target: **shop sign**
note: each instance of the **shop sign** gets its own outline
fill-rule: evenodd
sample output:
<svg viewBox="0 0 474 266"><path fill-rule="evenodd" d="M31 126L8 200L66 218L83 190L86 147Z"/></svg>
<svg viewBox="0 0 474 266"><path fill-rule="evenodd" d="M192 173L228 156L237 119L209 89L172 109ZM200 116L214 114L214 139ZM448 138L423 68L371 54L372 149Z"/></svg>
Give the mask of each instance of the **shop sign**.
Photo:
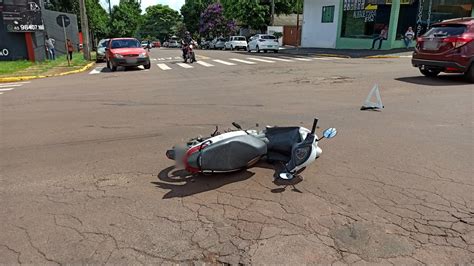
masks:
<svg viewBox="0 0 474 266"><path fill-rule="evenodd" d="M12 0L8 1L3 1L3 20L6 27L7 31L12 32L29 32L40 31L44 30L44 26L41 13L41 9L39 3L40 0Z"/></svg>
<svg viewBox="0 0 474 266"><path fill-rule="evenodd" d="M9 56L9 50L5 48L4 49L0 49L0 57L5 57Z"/></svg>
<svg viewBox="0 0 474 266"><path fill-rule="evenodd" d="M374 22L376 17L377 11L378 6L375 4L369 3L368 4L366 0L344 0L344 11L353 11L353 17L357 19L364 19L364 22Z"/></svg>

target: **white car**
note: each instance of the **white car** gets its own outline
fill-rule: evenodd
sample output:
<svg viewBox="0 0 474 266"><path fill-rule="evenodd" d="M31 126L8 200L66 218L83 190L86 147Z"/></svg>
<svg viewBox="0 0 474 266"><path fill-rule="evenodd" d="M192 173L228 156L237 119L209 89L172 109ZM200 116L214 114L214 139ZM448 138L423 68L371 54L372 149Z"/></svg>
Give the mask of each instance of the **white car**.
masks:
<svg viewBox="0 0 474 266"><path fill-rule="evenodd" d="M279 49L279 44L278 40L275 36L266 34L259 34L252 36L249 40L247 50L248 52L255 51L258 53L263 50L265 53L270 50L275 52L273 53L278 53Z"/></svg>
<svg viewBox="0 0 474 266"><path fill-rule="evenodd" d="M246 50L247 48L247 42L245 37L243 36L231 36L227 42L225 43L225 47L226 51L228 49L232 50L237 49L237 50L241 49Z"/></svg>

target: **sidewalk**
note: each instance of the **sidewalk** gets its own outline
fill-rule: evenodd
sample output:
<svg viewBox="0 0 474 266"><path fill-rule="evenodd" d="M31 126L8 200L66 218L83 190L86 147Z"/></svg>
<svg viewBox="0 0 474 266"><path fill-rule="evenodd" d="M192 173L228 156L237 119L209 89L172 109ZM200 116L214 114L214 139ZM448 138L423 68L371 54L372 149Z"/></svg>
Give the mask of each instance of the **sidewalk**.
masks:
<svg viewBox="0 0 474 266"><path fill-rule="evenodd" d="M82 55L78 53L75 53L69 67L65 56L59 56L57 60L32 63L25 61L6 61L0 64L0 82L14 82L47 77L60 76L71 74L79 73L86 70L94 65L94 62L89 62L83 59ZM15 68L16 64L20 67Z"/></svg>
<svg viewBox="0 0 474 266"><path fill-rule="evenodd" d="M408 57L412 55L413 49L408 50L406 49L379 50L362 49L339 49L317 48L303 48L285 47L278 52L285 54L299 55L310 56L331 56L335 57L358 58L389 58Z"/></svg>

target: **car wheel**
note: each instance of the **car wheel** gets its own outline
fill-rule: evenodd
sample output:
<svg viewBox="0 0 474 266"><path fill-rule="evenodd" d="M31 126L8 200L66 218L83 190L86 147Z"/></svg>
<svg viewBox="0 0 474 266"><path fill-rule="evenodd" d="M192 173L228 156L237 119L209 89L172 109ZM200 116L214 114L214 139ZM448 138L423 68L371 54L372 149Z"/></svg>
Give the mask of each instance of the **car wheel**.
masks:
<svg viewBox="0 0 474 266"><path fill-rule="evenodd" d="M231 45L230 50L233 51L234 49L233 45L232 47Z"/></svg>
<svg viewBox="0 0 474 266"><path fill-rule="evenodd" d="M465 74L465 76L468 80L469 81L472 83L474 83L474 62L469 69Z"/></svg>
<svg viewBox="0 0 474 266"><path fill-rule="evenodd" d="M274 50L274 53L278 53L280 51L278 50Z"/></svg>
<svg viewBox="0 0 474 266"><path fill-rule="evenodd" d="M440 71L437 70L425 69L420 68L420 71L424 76L429 77L435 77L439 75Z"/></svg>
<svg viewBox="0 0 474 266"><path fill-rule="evenodd" d="M148 65L144 65L145 70L146 69L150 69L151 67L151 63L146 64Z"/></svg>
<svg viewBox="0 0 474 266"><path fill-rule="evenodd" d="M267 53L269 51L265 50L264 49L264 53Z"/></svg>
<svg viewBox="0 0 474 266"><path fill-rule="evenodd" d="M260 53L260 50L258 44L256 47L256 52L259 53Z"/></svg>

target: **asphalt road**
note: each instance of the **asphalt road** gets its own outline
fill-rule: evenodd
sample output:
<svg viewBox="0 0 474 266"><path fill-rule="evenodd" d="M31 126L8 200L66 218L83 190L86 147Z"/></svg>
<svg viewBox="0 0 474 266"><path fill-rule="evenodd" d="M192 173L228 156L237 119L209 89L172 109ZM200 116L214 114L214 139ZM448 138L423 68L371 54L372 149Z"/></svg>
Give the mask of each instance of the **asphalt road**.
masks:
<svg viewBox="0 0 474 266"><path fill-rule="evenodd" d="M178 64L179 50L154 49L152 53L153 65L150 70L105 71L102 64L90 71L80 74L0 86L1 149L0 263L64 264L68 263L111 264L216 262L252 264L356 263L435 264L474 263L473 86L456 76L446 76L433 80L421 77L408 58L371 60L367 59L287 58L282 55L223 51L197 51L199 61L207 63L186 68ZM172 162L165 157L165 150L192 137L211 134L215 124L227 129L234 120L247 127L259 125L299 125L310 127L314 116L320 118L320 128L337 127L340 135L321 144L323 155L303 173L303 179L291 186L273 181L274 170L266 163L236 174L192 177L172 168ZM385 109L380 112L358 111L367 95L375 83L379 84ZM257 56L279 57L274 60Z"/></svg>

